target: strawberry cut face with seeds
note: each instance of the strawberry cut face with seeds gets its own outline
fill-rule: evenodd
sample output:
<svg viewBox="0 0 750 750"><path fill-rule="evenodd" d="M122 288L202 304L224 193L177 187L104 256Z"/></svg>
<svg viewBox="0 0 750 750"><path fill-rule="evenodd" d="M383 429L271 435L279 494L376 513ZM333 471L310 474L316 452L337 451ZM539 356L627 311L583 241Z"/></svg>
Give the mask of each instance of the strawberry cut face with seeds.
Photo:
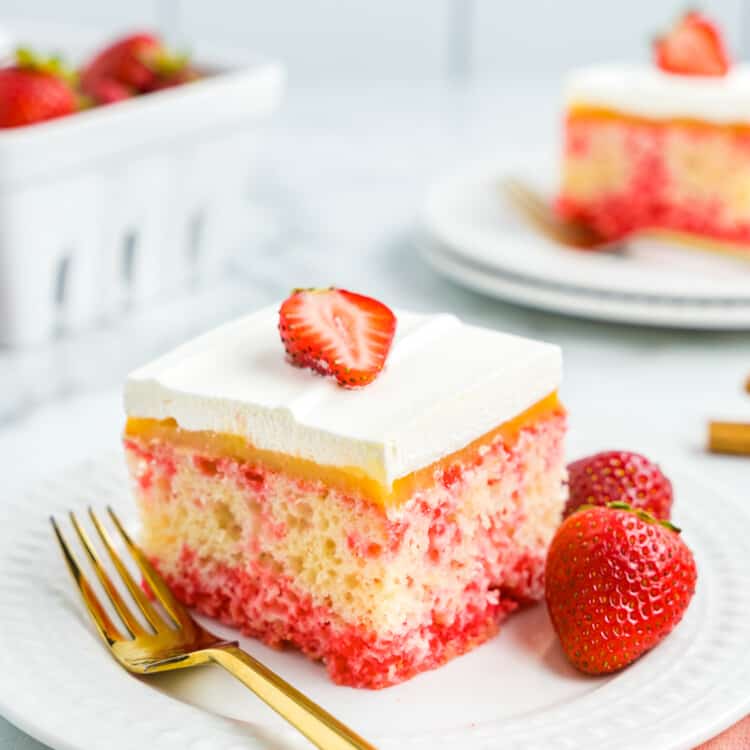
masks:
<svg viewBox="0 0 750 750"><path fill-rule="evenodd" d="M722 76L728 73L730 66L730 60L721 33L716 25L700 12L690 11L684 15L676 25L665 35L657 39L654 45L655 60L659 68L669 73L700 76Z"/></svg>
<svg viewBox="0 0 750 750"><path fill-rule="evenodd" d="M323 375L332 375L341 386L355 388L370 384L383 369L396 329L396 317L386 305L372 298L345 290L331 288L327 289L297 289L282 304L279 313L279 327L280 335L290 361L297 366L308 368Z"/></svg>

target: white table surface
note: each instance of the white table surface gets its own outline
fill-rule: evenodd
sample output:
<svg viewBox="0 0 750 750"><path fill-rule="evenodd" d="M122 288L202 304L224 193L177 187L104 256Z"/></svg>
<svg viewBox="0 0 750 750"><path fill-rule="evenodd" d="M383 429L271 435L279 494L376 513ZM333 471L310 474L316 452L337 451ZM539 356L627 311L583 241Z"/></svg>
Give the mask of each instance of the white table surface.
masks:
<svg viewBox="0 0 750 750"><path fill-rule="evenodd" d="M288 104L270 128L264 145L261 196L281 234L258 256L243 262L248 278L227 284L235 307L250 309L275 299L292 286L336 284L375 294L390 304L420 310L449 310L471 321L556 342L563 346L566 372L563 396L571 415L570 455L609 448L631 448L671 465L683 463L736 495L747 497L750 459L710 456L704 452L706 424L710 417L750 420L750 399L740 388L750 369L750 333L696 333L641 329L579 321L514 307L470 293L438 277L416 257L411 234L422 197L432 178L488 154L517 154L551 145L557 120L556 88L552 85L514 86L499 84L470 92L450 90L436 84L415 89L394 85L368 90L292 90ZM55 473L90 456L117 449L123 420L119 386L127 368L137 363L138 352L100 363L94 351L68 364L79 369L67 392L0 423L0 452L6 491ZM0 750L29 750L42 747L0 718ZM109 343L127 352L133 345L115 331ZM208 309L213 291L205 294L206 323L217 316ZM37 378L51 377L39 368Z"/></svg>

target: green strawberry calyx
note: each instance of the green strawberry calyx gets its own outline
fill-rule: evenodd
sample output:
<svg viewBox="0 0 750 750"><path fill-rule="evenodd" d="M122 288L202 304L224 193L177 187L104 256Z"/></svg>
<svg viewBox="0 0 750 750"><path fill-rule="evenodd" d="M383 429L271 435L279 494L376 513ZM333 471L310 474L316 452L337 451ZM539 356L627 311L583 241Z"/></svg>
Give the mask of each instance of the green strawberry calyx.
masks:
<svg viewBox="0 0 750 750"><path fill-rule="evenodd" d="M606 504L606 506L598 506L591 504L582 504L576 511L576 513L583 510L598 507L605 507L614 510L620 510L628 512L636 516L641 520L647 523L655 523L677 534L681 534L681 528L673 524L669 520L658 519L652 514L645 510L633 508L630 504L622 501L614 501Z"/></svg>
<svg viewBox="0 0 750 750"><path fill-rule="evenodd" d="M333 291L336 291L337 287L331 286L329 287L296 287L291 290L290 296L301 293L321 294Z"/></svg>
<svg viewBox="0 0 750 750"><path fill-rule="evenodd" d="M65 63L61 55L55 54L46 57L39 54L27 47L17 47L14 55L16 67L20 70L31 71L56 78L66 83L75 95L76 109L79 111L93 107L93 102L78 90L79 74Z"/></svg>
<svg viewBox="0 0 750 750"><path fill-rule="evenodd" d="M170 50L164 45L140 55L140 59L148 68L159 76L168 77L180 72L188 66L190 62L190 54L186 51L180 51Z"/></svg>
<svg viewBox="0 0 750 750"><path fill-rule="evenodd" d="M77 84L78 77L74 70L67 66L62 57L58 54L54 54L46 57L39 54L27 47L18 47L15 51L15 63L18 68L46 74L62 79L72 86Z"/></svg>

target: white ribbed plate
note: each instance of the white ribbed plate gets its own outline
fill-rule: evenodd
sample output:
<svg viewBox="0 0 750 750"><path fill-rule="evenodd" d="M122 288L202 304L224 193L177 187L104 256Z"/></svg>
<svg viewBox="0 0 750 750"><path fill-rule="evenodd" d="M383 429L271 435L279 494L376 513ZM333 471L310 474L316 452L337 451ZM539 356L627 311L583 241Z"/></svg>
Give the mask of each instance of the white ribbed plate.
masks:
<svg viewBox="0 0 750 750"><path fill-rule="evenodd" d="M683 622L661 646L627 670L609 680L580 677L565 662L541 605L513 617L498 637L466 656L395 688L375 692L338 687L330 683L323 668L292 652L275 652L246 639L243 646L383 749L432 748L574 749L671 750L690 747L719 732L750 709L750 515L713 486L668 465L677 490L676 519L695 552L699 568L699 590ZM80 750L128 750L151 747L161 750L191 750L308 747L252 695L218 669L207 668L142 680L129 676L112 660L92 630L53 542L47 515L110 502L132 526L134 517L123 469L115 458L90 463L24 497L5 498L0 517L0 713L37 738L53 747ZM210 626L228 636L232 631Z"/></svg>

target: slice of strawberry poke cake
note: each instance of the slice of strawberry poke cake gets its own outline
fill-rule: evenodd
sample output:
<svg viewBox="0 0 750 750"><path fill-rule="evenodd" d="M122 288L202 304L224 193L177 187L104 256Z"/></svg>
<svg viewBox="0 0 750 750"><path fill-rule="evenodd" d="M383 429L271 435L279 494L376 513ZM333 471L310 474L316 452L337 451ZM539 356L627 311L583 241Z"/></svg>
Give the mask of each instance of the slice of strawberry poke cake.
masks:
<svg viewBox="0 0 750 750"><path fill-rule="evenodd" d="M732 64L719 28L701 13L690 10L664 35L655 42L653 64L599 64L571 72L565 87L564 149L561 182L557 205L562 215L592 225L603 237L615 239L640 230L660 233L711 249L731 249L745 253L750 243L750 66Z"/></svg>
<svg viewBox="0 0 750 750"><path fill-rule="evenodd" d="M392 685L435 667L487 640L519 604L542 597L545 555L565 503L563 444L566 416L556 394L562 371L558 347L464 324L451 315L397 314L371 298L336 289L296 291L283 303L219 327L133 373L127 381L125 447L141 514L143 546L183 602L272 645L292 644L314 659L322 660L336 683L374 688Z"/></svg>

